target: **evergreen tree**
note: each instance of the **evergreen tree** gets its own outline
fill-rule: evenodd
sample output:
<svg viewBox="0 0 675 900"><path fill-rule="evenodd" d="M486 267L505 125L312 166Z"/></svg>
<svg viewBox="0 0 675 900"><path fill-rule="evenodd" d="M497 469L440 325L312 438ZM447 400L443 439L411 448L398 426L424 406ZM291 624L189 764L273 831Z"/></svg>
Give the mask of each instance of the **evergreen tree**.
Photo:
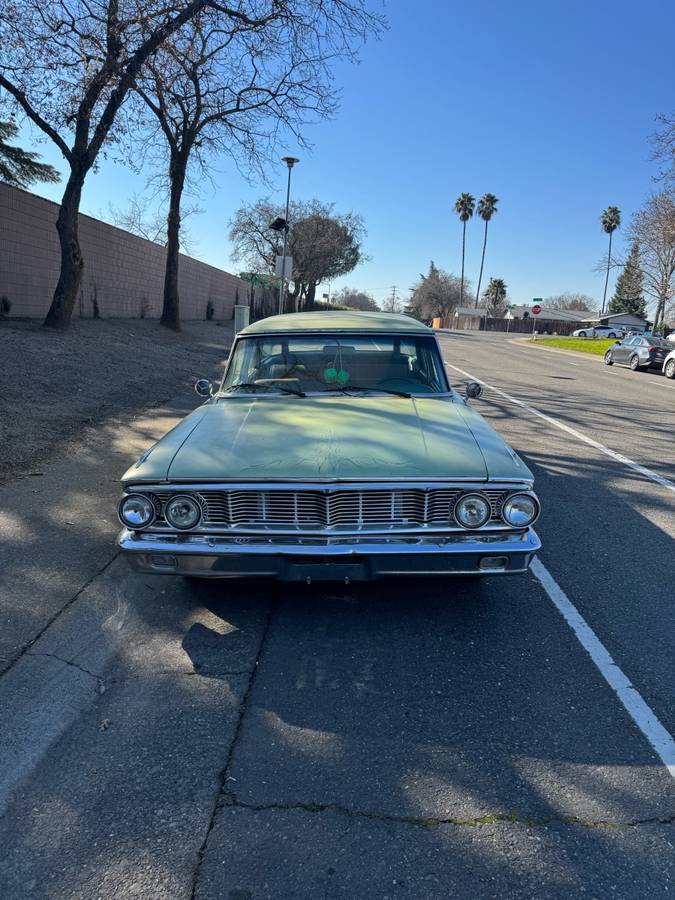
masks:
<svg viewBox="0 0 675 900"><path fill-rule="evenodd" d="M634 239L630 253L623 270L617 281L614 294L607 309L609 313L629 312L639 316L646 316L646 306L643 294L643 275L640 263L640 249L638 241Z"/></svg>
<svg viewBox="0 0 675 900"><path fill-rule="evenodd" d="M11 121L0 121L0 180L24 189L35 181L50 182L58 182L59 174L51 165L40 163L38 154L24 150L6 142L16 137L18 130L17 126Z"/></svg>

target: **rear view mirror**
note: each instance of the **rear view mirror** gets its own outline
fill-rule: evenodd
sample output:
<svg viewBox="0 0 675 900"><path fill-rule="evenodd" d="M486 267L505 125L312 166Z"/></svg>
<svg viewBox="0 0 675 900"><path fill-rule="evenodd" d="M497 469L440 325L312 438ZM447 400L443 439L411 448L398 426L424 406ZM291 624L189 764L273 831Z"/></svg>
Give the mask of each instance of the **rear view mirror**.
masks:
<svg viewBox="0 0 675 900"><path fill-rule="evenodd" d="M483 394L483 389L481 385L477 382L469 382L466 386L465 390L466 398L469 399L477 399Z"/></svg>

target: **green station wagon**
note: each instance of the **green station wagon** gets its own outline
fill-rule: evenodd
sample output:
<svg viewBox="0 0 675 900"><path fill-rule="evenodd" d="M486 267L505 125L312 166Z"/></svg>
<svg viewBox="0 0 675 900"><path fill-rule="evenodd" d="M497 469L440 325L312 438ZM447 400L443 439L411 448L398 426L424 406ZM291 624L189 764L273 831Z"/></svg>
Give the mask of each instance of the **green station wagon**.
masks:
<svg viewBox="0 0 675 900"><path fill-rule="evenodd" d="M380 576L513 574L525 571L541 543L531 527L540 512L531 473L519 457L469 404L470 399L481 395L481 385L470 383L463 397L451 388L434 331L409 317L382 313L320 312L274 316L248 326L237 335L221 383L197 382L197 392L208 399L145 453L125 474L118 514L124 526L117 545L139 571L200 577L267 576L288 580L366 580Z"/></svg>

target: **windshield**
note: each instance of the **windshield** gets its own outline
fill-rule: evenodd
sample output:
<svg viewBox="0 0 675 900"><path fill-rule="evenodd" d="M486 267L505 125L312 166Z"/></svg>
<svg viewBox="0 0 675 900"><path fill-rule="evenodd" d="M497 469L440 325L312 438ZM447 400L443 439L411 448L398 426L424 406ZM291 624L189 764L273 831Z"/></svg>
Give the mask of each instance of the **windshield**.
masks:
<svg viewBox="0 0 675 900"><path fill-rule="evenodd" d="M248 388L257 392L287 392L289 387L301 392L380 391L393 394L414 395L445 393L449 390L436 342L431 336L395 336L391 335L365 335L299 335L246 337L238 341L222 386L224 392L245 393Z"/></svg>

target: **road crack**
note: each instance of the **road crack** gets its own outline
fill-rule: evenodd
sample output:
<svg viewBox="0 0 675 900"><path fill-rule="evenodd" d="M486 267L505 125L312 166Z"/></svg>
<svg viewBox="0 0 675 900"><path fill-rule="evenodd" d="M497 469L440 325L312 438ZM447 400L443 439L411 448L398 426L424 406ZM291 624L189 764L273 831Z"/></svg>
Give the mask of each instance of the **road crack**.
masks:
<svg viewBox="0 0 675 900"><path fill-rule="evenodd" d="M73 660L68 660L61 657L56 654L39 651L28 651L26 655L33 657L42 657L54 659L70 667L72 667L89 676L95 680L99 687L99 692L104 692L100 689L104 687L104 681L103 677L85 668Z"/></svg>
<svg viewBox="0 0 675 900"><path fill-rule="evenodd" d="M516 824L530 827L573 826L591 829L624 829L652 825L666 825L675 823L675 815L667 818L655 817L622 821L594 820L573 816L529 816L512 813L495 813L471 818L449 817L445 818L433 817L398 816L375 811L357 810L337 804L327 804L296 802L277 802L265 804L253 804L237 799L233 793L229 792L226 805L233 807L262 812L271 811L297 810L313 814L334 813L352 818L369 820L392 824L401 824L424 828L435 828L446 825L458 827L478 828L496 824Z"/></svg>
<svg viewBox="0 0 675 900"><path fill-rule="evenodd" d="M39 632L29 641L22 645L19 653L9 661L9 663L0 673L0 678L6 675L16 664L19 660L23 658L48 630L77 600L90 585L107 570L112 563L118 558L120 552L115 552L110 559L85 582L69 600L50 618ZM67 662L65 659L60 661Z"/></svg>

